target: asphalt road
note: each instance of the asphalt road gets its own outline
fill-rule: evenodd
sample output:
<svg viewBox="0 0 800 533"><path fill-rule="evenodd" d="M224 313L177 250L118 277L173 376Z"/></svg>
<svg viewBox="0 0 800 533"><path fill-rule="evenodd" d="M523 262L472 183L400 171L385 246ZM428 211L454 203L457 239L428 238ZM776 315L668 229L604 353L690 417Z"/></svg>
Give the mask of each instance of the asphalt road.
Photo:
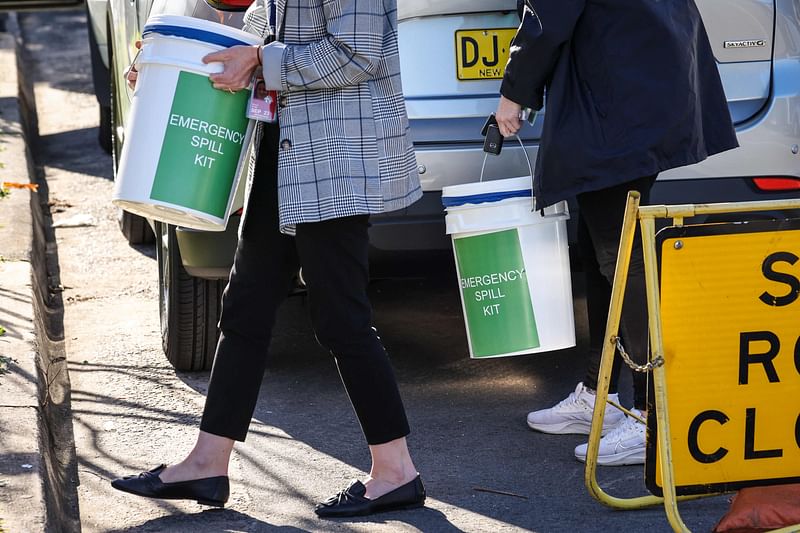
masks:
<svg viewBox="0 0 800 533"><path fill-rule="evenodd" d="M164 359L160 344L154 247L129 247L118 230L115 211L110 202L112 187L111 159L97 146L97 107L92 88L84 11L20 14L27 55L25 67L34 81L41 136L36 157L48 183L52 220L59 222L79 214L92 216L91 226L56 229L67 353L72 390L73 423L80 481L77 489L84 532L117 531L538 531L543 532L670 531L663 509L615 512L590 498L583 484L583 465L574 460L572 450L584 437L540 435L526 428L525 415L531 408L552 405L573 390L582 373L586 332L580 283L576 286L579 345L576 349L543 355L479 361L469 360L452 264L449 256L386 258L374 268L377 278L371 287L376 326L394 361L413 429L409 443L430 495L426 509L344 521L319 521L311 507L369 469L369 456L330 357L314 343L302 297L291 298L282 312L249 439L236 450L232 465L233 495L227 510L207 511L192 503L148 501L112 491L109 479L180 459L193 443L209 375L175 372ZM645 493L642 467L620 467L601 470L602 485L614 495L631 496ZM694 531L708 531L726 509L727 501L720 497L680 504L685 520Z"/></svg>

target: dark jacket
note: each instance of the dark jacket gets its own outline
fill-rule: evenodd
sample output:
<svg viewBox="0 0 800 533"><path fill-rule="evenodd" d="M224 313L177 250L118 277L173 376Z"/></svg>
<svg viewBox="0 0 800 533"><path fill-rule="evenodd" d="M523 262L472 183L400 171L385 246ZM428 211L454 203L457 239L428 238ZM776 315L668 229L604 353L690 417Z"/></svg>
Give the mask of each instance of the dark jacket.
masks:
<svg viewBox="0 0 800 533"><path fill-rule="evenodd" d="M547 107L534 181L535 194L542 207L579 193L602 189L673 168L701 161L709 156L738 146L716 64L701 18L693 0L526 0L522 23L513 43L500 93L508 99L528 107L540 109L547 88Z"/></svg>

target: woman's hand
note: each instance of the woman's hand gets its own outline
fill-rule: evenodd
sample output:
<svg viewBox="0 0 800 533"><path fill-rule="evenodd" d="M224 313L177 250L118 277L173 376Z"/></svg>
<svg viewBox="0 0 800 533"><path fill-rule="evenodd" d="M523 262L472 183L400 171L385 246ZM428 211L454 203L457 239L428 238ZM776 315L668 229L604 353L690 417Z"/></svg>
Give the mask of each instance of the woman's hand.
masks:
<svg viewBox="0 0 800 533"><path fill-rule="evenodd" d="M135 89L135 87L138 77L138 72L135 66L135 63L131 63L125 71L123 75L126 80L128 85L131 89ZM139 50L141 50L142 42L140 39L135 42L135 47Z"/></svg>
<svg viewBox="0 0 800 533"><path fill-rule="evenodd" d="M521 122L520 115L522 110L522 106L502 96L501 95L495 116L501 133L504 137L509 137L517 133L521 127Z"/></svg>
<svg viewBox="0 0 800 533"><path fill-rule="evenodd" d="M218 62L223 64L223 72L215 74L209 76L214 88L234 92L246 88L250 85L254 71L260 64L260 46L252 46L240 45L206 55L202 60L205 63Z"/></svg>

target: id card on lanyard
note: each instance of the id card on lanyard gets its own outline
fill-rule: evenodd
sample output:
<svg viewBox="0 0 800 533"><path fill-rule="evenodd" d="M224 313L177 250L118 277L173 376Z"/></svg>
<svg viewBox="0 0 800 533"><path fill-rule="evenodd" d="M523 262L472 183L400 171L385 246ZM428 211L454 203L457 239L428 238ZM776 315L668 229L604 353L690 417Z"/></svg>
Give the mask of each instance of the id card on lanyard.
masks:
<svg viewBox="0 0 800 533"><path fill-rule="evenodd" d="M277 113L278 93L274 90L267 90L265 84L262 71L258 69L252 84L251 96L248 107L247 117L256 120L268 123L273 123L277 121ZM269 20L270 35L265 39L265 45L273 41L277 30L276 23L276 11L275 0L268 0Z"/></svg>

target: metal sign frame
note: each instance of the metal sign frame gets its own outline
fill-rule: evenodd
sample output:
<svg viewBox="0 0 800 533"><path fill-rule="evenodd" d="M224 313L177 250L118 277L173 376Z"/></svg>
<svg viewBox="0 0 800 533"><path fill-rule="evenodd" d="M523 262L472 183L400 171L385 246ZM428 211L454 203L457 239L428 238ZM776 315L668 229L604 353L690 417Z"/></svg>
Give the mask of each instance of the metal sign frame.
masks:
<svg viewBox="0 0 800 533"><path fill-rule="evenodd" d="M669 522L675 532L689 532L679 513L677 502L704 496L677 496L671 447L669 415L667 409L667 388L664 365L664 346L660 313L659 266L655 228L657 219L672 219L672 226L684 226L684 219L692 216L766 211L800 210L800 200L795 200L687 205L640 206L640 194L632 190L628 195L611 297L598 381L596 402L602 405L608 402L608 390L620 323L622 304L626 286L637 220L641 227L647 294L650 346L648 369L653 373L651 390L658 432L655 436L660 447L659 461L662 475L663 497L648 495L631 498L622 498L609 495L600 486L597 480L597 462L605 409L594 409L586 459L585 484L590 494L601 503L614 508L628 510L663 504ZM800 525L797 524L773 531L777 533L797 532Z"/></svg>

